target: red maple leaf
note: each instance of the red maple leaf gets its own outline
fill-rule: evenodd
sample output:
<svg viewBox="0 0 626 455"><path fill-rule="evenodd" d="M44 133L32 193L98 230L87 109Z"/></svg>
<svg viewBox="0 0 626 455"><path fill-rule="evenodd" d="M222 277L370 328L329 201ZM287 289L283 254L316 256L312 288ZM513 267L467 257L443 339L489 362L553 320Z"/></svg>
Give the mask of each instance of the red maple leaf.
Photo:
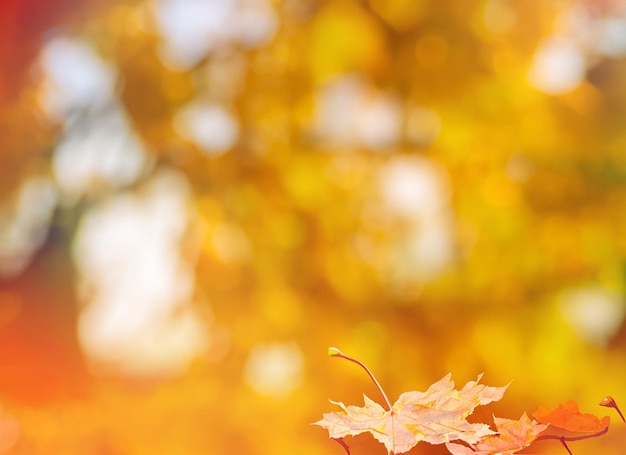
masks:
<svg viewBox="0 0 626 455"><path fill-rule="evenodd" d="M558 428L573 432L582 433L595 433L604 431L608 428L610 421L609 415L601 418L589 413L581 413L576 402L571 399L559 405L556 409L552 410L545 406L540 406L532 415L538 422L551 425Z"/></svg>

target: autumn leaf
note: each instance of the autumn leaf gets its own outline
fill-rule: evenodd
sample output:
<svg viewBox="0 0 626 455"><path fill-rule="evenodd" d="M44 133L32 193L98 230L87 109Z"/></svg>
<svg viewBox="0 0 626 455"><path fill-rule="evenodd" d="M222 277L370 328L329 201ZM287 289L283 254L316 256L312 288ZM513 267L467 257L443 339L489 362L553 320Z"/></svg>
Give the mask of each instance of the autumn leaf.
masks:
<svg viewBox="0 0 626 455"><path fill-rule="evenodd" d="M559 405L556 409L552 410L545 406L540 406L532 415L538 422L551 425L558 428L573 432L584 433L595 433L603 431L608 428L610 420L609 415L601 418L589 413L581 413L576 402L571 399Z"/></svg>
<svg viewBox="0 0 626 455"><path fill-rule="evenodd" d="M524 413L519 420L513 420L493 417L497 430L497 434L485 436L482 440L474 444L470 443L470 447L457 443L447 443L446 448L454 455L506 455L513 454L530 445L544 430L548 428L548 424L539 424L530 418Z"/></svg>
<svg viewBox="0 0 626 455"><path fill-rule="evenodd" d="M465 419L476 407L501 399L506 387L489 387L478 383L481 376L475 381L470 381L460 390L456 390L449 374L430 386L426 392L415 391L403 393L389 410L364 395L364 406L347 406L339 402L331 402L339 406L343 411L323 414L323 419L314 423L327 429L330 437L338 439L350 435L354 436L366 432L371 433L375 439L384 444L389 453L405 453L421 441L433 444L441 444L453 440L461 440L471 444L479 442L484 437L494 433L486 424L468 423Z"/></svg>

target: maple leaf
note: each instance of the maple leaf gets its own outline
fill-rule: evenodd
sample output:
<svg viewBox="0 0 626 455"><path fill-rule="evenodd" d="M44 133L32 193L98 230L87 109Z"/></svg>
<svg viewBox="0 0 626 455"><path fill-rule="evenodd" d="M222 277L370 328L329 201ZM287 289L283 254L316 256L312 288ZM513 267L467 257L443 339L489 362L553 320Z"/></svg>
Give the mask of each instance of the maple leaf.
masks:
<svg viewBox="0 0 626 455"><path fill-rule="evenodd" d="M593 414L581 413L576 401L570 400L558 405L560 406L553 410L545 406L540 406L532 415L538 422L551 425L568 431L582 433L595 433L604 431L608 428L610 421L610 417L606 416L601 419Z"/></svg>
<svg viewBox="0 0 626 455"><path fill-rule="evenodd" d="M502 398L506 387L489 387L478 383L482 375L475 381L470 381L460 390L455 390L451 375L448 374L432 385L426 392L407 392L402 394L390 409L386 409L368 397L364 395L364 407L346 406L340 402L331 402L339 406L343 411L323 414L323 419L314 423L327 429L331 438L339 439L349 435L353 436L366 432L371 433L375 439L384 444L388 452L398 454L406 452L422 441L434 444L441 444L453 440L461 440L470 444L476 443L486 436L494 433L488 425L468 423L465 419L478 405L484 405Z"/></svg>
<svg viewBox="0 0 626 455"><path fill-rule="evenodd" d="M468 446L456 443L446 443L446 448L454 455L506 455L513 454L530 445L544 430L548 428L548 424L539 424L530 418L524 413L519 420L513 420L494 417L494 422L497 429L497 434L490 435L486 436L476 443Z"/></svg>

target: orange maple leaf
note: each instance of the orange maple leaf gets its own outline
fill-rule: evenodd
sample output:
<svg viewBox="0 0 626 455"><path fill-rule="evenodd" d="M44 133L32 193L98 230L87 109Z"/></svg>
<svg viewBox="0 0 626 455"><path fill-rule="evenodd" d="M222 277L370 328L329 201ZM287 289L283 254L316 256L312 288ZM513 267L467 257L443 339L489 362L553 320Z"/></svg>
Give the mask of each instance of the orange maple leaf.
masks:
<svg viewBox="0 0 626 455"><path fill-rule="evenodd" d="M446 447L452 455L508 455L516 453L524 448L529 446L548 426L547 424L539 424L530 418L524 413L519 420L513 420L494 417L494 421L497 429L497 434L486 436L476 443L468 446L456 443L447 443Z"/></svg>
<svg viewBox="0 0 626 455"><path fill-rule="evenodd" d="M581 413L576 402L571 399L559 405L556 409L552 410L545 406L541 406L533 413L533 417L541 423L548 424L568 431L582 433L595 433L603 431L608 428L610 421L610 417L606 416L601 419L593 414L585 413Z"/></svg>
<svg viewBox="0 0 626 455"><path fill-rule="evenodd" d="M506 387L489 387L478 383L482 375L475 381L470 381L460 390L456 390L449 374L430 386L426 392L407 392L402 394L389 410L364 395L364 407L346 406L342 403L332 402L342 408L342 411L324 414L322 419L314 424L327 428L331 438L339 439L349 435L353 436L366 432L370 433L387 448L388 452L398 454L406 452L422 441L434 444L441 444L453 440L461 440L470 444L479 442L484 437L493 433L488 425L468 422L464 419L479 405L484 405L502 398Z"/></svg>

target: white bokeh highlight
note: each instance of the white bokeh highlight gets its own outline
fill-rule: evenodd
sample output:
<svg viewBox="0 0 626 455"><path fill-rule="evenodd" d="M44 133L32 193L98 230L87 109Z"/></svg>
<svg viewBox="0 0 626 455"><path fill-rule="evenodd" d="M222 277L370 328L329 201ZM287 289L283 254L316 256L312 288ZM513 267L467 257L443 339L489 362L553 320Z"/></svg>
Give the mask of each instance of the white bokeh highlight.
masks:
<svg viewBox="0 0 626 455"><path fill-rule="evenodd" d="M366 204L362 215L366 234L356 238L356 249L364 260L370 262L389 286L390 291L402 299L411 299L420 293L424 285L436 279L452 265L457 258L453 213L450 203L451 191L447 176L443 169L428 159L418 156L398 156L390 159L378 171L376 185L378 196L375 201ZM382 234L385 240L378 240Z"/></svg>
<svg viewBox="0 0 626 455"><path fill-rule="evenodd" d="M564 319L583 340L603 348L619 330L626 316L626 302L622 294L597 285L590 285L584 287L566 290L561 296L559 301L561 313Z"/></svg>
<svg viewBox="0 0 626 455"><path fill-rule="evenodd" d="M208 156L218 156L224 154L236 144L239 134L239 126L237 118L228 110L221 105L198 101L184 107L176 116L174 120L174 127L177 133L184 138L193 142Z"/></svg>
<svg viewBox="0 0 626 455"><path fill-rule="evenodd" d="M596 46L599 52L606 56L614 58L619 58L626 55L626 17L609 17L599 22L597 26L596 39Z"/></svg>
<svg viewBox="0 0 626 455"><path fill-rule="evenodd" d="M316 95L315 104L315 131L322 141L332 145L348 147L362 147L372 150L385 150L394 146L400 138L403 119L401 104L397 98L372 86L359 76L348 75L338 78L322 86Z"/></svg>
<svg viewBox="0 0 626 455"><path fill-rule="evenodd" d="M560 38L552 37L544 41L535 53L528 75L528 79L531 85L546 94L555 95L566 93L578 87L585 78L586 70L586 64L585 59L579 47L572 41Z"/></svg>
<svg viewBox="0 0 626 455"><path fill-rule="evenodd" d="M413 219L428 218L438 214L448 206L450 195L450 190L441 170L433 163L424 158L418 157L398 157L391 160L380 169L379 176L380 191L387 207L396 214Z"/></svg>
<svg viewBox="0 0 626 455"><path fill-rule="evenodd" d="M80 295L85 305L81 312L79 322L79 340L92 365L132 375L149 376L169 376L183 373L190 362L206 348L208 340L204 325L192 307L194 284L193 263L182 256L181 245L186 236L191 218L188 184L183 176L170 171L158 174L140 192L115 196L90 210L81 222L74 245L74 254L79 276Z"/></svg>
<svg viewBox="0 0 626 455"><path fill-rule="evenodd" d="M279 399L288 397L299 386L303 379L304 359L301 349L295 342L275 342L256 345L250 352L246 361L244 374L245 380L250 387L261 396Z"/></svg>
<svg viewBox="0 0 626 455"><path fill-rule="evenodd" d="M188 70L201 61L210 52L222 47L234 44L247 49L257 48L267 43L274 35L278 26L277 14L270 2L266 0L154 0L154 15L157 29L161 37L160 55L164 63L177 70Z"/></svg>
<svg viewBox="0 0 626 455"><path fill-rule="evenodd" d="M120 107L113 105L107 110L100 113L93 119L83 118L84 124L69 128L66 134L59 142L54 151L52 162L53 175L64 195L75 197L88 194L99 193L114 189L119 189L134 183L149 166L151 162L143 146Z"/></svg>
<svg viewBox="0 0 626 455"><path fill-rule="evenodd" d="M43 79L42 91L40 100L44 110L49 117L59 121L63 120L74 111L101 106L107 102L113 96L117 75L115 69L101 58L87 42L79 39L66 37L57 37L44 44L39 58Z"/></svg>

